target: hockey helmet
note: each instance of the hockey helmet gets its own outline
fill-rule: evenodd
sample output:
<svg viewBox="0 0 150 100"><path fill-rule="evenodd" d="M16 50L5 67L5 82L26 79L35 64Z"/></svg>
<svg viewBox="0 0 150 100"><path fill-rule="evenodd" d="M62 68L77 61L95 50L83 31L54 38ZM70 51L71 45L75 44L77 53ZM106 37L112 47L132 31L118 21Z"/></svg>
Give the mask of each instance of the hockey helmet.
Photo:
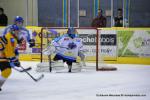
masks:
<svg viewBox="0 0 150 100"><path fill-rule="evenodd" d="M68 29L67 33L69 37L74 38L75 38L76 35L75 34L76 30L75 32L75 28L71 27L69 28Z"/></svg>
<svg viewBox="0 0 150 100"><path fill-rule="evenodd" d="M18 16L17 15L14 19L14 22L22 22L23 24L24 19L22 17Z"/></svg>

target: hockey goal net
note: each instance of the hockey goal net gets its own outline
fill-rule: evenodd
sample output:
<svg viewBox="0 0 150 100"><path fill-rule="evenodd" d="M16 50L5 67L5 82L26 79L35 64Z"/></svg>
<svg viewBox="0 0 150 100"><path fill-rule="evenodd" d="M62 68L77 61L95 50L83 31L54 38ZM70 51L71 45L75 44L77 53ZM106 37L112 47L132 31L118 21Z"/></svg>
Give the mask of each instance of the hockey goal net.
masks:
<svg viewBox="0 0 150 100"><path fill-rule="evenodd" d="M101 36L99 30L95 28L76 28L77 33L79 38L82 40L83 44L84 52L83 52L85 56L85 65L81 68L88 69L92 70L91 69L99 71L112 70L116 70L116 67L108 66L104 62L103 56L101 48ZM43 50L48 47L50 42L55 38L67 33L68 28L62 28L46 27L41 29L41 36L40 34L41 40L41 47L40 62L37 66L37 71L42 72L42 71L47 72L52 70L49 68L53 68L53 58L55 54L53 54L50 56L45 55L43 54ZM77 57L77 62L79 62L80 64L81 60L80 57ZM62 64L58 66L64 67L62 66L65 66L61 63ZM73 68L78 66L76 65L74 65ZM52 46L51 48L53 48Z"/></svg>

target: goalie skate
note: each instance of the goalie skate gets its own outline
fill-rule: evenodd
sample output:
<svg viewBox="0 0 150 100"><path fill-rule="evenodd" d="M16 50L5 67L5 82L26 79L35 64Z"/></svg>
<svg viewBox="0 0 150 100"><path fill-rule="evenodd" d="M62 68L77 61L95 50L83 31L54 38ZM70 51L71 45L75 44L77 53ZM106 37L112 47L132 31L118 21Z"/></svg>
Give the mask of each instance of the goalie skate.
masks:
<svg viewBox="0 0 150 100"><path fill-rule="evenodd" d="M65 65L62 70L57 70L56 73L68 73L69 72L74 73L81 72L82 68L81 64L79 63L73 63L72 66L72 68L70 72L68 66L67 67L65 63L64 65ZM56 68L57 68L57 67L56 66Z"/></svg>

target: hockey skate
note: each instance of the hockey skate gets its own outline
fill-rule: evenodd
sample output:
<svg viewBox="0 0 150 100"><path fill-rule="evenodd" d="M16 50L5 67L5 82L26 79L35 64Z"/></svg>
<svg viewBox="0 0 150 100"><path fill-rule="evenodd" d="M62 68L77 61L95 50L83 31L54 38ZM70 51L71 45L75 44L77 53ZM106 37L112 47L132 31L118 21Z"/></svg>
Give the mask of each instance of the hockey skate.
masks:
<svg viewBox="0 0 150 100"><path fill-rule="evenodd" d="M81 64L83 67L86 67L86 65L85 61L82 61Z"/></svg>
<svg viewBox="0 0 150 100"><path fill-rule="evenodd" d="M71 72L72 66L70 65L68 65L68 70L69 68L68 72L71 73L72 71Z"/></svg>

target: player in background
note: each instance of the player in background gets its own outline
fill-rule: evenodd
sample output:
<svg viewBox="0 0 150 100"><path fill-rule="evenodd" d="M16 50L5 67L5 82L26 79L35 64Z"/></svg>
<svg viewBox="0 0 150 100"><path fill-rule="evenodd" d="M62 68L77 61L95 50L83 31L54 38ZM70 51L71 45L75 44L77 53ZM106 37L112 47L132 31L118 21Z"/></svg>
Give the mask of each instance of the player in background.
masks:
<svg viewBox="0 0 150 100"><path fill-rule="evenodd" d="M76 62L77 57L80 50L82 50L83 46L81 39L76 37L75 31L76 32L74 28L69 28L67 32L67 33L60 37L56 38L52 41L52 46L53 44L56 48L56 54L53 60L55 61L59 60L63 60L63 62L66 62L68 66L68 72L71 72L72 68L72 63L75 62Z"/></svg>
<svg viewBox="0 0 150 100"><path fill-rule="evenodd" d="M17 48L18 40L20 38L18 38L20 30L20 28L16 25L12 25L10 28L9 32L4 35L0 37L0 72L1 70L0 79L0 90L1 92L1 88L7 79L10 76L11 72L11 68L13 67L17 67L15 66L19 67L20 65L20 63L17 56L18 56L19 52L18 54Z"/></svg>
<svg viewBox="0 0 150 100"><path fill-rule="evenodd" d="M27 41L29 43L29 47L31 47L35 46L35 40L33 39L31 39L29 32L29 30L28 30L23 26L24 20L22 17L18 16L17 15L14 19L14 24L13 25L17 25L18 26L20 30L19 35L19 40L22 41L23 39ZM3 33L3 35L4 35L9 32L12 26L12 25L10 25L6 27Z"/></svg>

